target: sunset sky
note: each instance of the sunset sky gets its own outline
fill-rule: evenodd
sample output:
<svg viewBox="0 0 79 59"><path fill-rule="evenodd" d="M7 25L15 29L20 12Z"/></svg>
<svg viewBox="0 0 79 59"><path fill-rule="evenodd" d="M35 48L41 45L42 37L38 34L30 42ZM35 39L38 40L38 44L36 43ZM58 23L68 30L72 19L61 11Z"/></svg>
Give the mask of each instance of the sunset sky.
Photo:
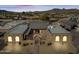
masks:
<svg viewBox="0 0 79 59"><path fill-rule="evenodd" d="M4 10L13 11L19 12L26 11L42 11L49 10L55 8L60 8L60 9L64 8L69 9L74 8L72 9L76 8L79 9L79 5L0 5L0 10Z"/></svg>

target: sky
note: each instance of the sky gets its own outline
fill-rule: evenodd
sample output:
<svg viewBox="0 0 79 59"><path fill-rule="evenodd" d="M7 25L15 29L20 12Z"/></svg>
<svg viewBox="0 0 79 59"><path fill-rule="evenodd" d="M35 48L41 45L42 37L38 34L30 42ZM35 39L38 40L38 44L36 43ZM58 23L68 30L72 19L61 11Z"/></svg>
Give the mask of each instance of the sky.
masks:
<svg viewBox="0 0 79 59"><path fill-rule="evenodd" d="M79 5L0 5L0 10L4 10L17 12L30 11L41 11L50 10L54 8L58 8L63 9L61 8L69 9L73 8L73 9L77 8L75 9L79 9Z"/></svg>

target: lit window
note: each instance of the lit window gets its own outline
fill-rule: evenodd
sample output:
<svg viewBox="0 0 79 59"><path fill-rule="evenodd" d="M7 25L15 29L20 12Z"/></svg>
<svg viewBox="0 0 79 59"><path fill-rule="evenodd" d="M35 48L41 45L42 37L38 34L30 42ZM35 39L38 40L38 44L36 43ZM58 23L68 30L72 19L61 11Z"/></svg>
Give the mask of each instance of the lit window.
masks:
<svg viewBox="0 0 79 59"><path fill-rule="evenodd" d="M66 42L67 40L67 36L63 36L63 41Z"/></svg>
<svg viewBox="0 0 79 59"><path fill-rule="evenodd" d="M16 36L15 39L16 42L19 42L19 36Z"/></svg>
<svg viewBox="0 0 79 59"><path fill-rule="evenodd" d="M10 35L8 38L8 42L12 42L12 37Z"/></svg>
<svg viewBox="0 0 79 59"><path fill-rule="evenodd" d="M59 35L58 37L57 35L55 41L57 41L57 43L60 39Z"/></svg>

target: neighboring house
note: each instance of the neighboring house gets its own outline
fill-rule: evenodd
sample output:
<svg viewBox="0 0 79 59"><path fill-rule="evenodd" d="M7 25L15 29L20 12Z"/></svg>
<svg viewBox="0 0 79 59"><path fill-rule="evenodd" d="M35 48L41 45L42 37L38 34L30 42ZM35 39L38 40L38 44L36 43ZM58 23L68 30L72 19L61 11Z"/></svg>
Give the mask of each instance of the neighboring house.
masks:
<svg viewBox="0 0 79 59"><path fill-rule="evenodd" d="M77 25L77 18L76 17L72 17L68 20L62 20L61 22L61 26L68 30L70 30L74 29Z"/></svg>

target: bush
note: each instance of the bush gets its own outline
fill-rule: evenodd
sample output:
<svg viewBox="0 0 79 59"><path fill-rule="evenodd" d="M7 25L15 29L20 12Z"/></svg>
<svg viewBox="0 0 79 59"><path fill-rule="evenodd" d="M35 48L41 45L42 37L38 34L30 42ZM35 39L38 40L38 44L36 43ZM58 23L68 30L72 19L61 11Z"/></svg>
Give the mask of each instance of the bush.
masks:
<svg viewBox="0 0 79 59"><path fill-rule="evenodd" d="M52 45L52 43L48 43L48 46Z"/></svg>
<svg viewBox="0 0 79 59"><path fill-rule="evenodd" d="M30 44L28 43L24 43L23 46L28 46Z"/></svg>

